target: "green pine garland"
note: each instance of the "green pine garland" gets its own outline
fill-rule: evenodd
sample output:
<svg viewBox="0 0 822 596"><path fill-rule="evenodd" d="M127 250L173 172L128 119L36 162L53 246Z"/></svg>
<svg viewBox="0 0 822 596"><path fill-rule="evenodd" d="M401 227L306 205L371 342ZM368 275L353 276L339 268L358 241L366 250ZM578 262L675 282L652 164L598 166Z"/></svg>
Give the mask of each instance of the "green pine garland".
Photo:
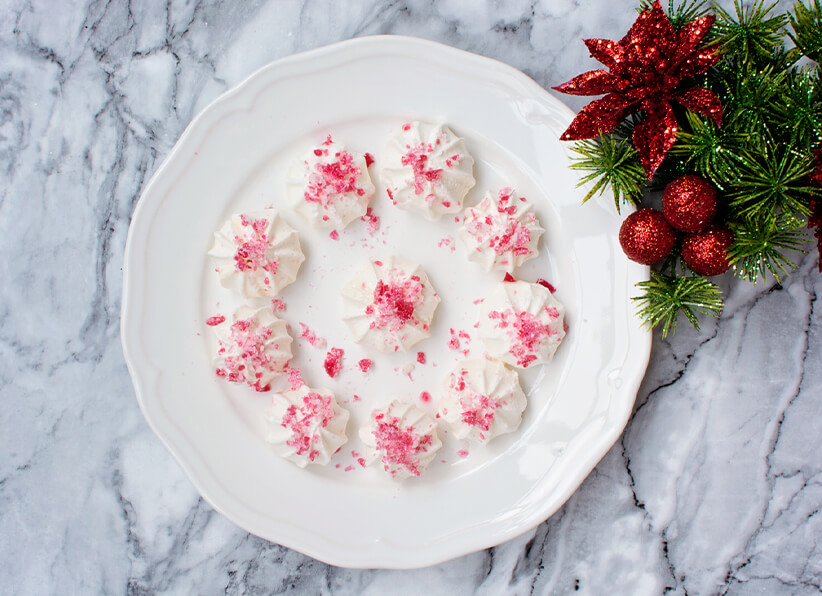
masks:
<svg viewBox="0 0 822 596"><path fill-rule="evenodd" d="M718 47L720 61L692 84L710 89L719 97L723 107L722 127L705 117L685 110L676 113L680 129L677 140L649 186L630 138L636 121L631 118L611 133L575 144L573 168L585 172L580 184L593 183L585 201L610 187L618 210L621 204L641 204L647 190L658 189L683 174L696 174L712 182L719 190L719 218L732 229L735 239L729 253L733 274L754 284L771 276L778 281L796 268L797 255L804 254L811 200L820 190L808 181L816 165L814 151L822 150L822 86L819 62L822 57L822 0L812 0L812 4L797 2L787 14L775 14L775 5L759 0L747 6L736 0L732 11L697 0L677 4L670 0L666 11L676 29L709 13L717 16L706 43ZM639 314L650 327L661 326L663 336L675 332L680 313L698 329L700 314L719 316L722 306L721 292L713 282L688 271L677 256L668 259L647 282L640 283ZM639 10L650 10L651 0L642 0Z"/></svg>

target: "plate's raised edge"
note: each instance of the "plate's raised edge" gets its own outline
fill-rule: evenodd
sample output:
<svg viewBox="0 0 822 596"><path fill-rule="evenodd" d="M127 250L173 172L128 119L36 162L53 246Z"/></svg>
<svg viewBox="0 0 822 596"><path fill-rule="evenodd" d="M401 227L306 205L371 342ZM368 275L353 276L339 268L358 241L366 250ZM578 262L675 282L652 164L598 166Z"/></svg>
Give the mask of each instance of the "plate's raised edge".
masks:
<svg viewBox="0 0 822 596"><path fill-rule="evenodd" d="M121 343L138 403L150 427L169 451L206 501L216 510L250 533L258 533L249 521L228 508L213 493L214 488L196 473L168 437L163 434L145 398L146 388L151 385L150 378L157 379L161 373L160 369L147 370L148 362L140 362L140 375L135 364L136 352L131 349L137 338L137 330L133 338L127 321L133 321L131 313L135 308L131 300L130 266L138 257L132 249L134 225L152 205L144 199L152 196L155 186L201 122L236 95L241 95L251 83L266 72L290 63L314 60L324 55L337 53L343 48L349 51L361 47L385 50L406 48L409 53L418 51L446 53L452 57L487 67L489 71L515 78L535 94L549 98L558 115L570 123L575 115L571 110L524 73L502 62L432 41L406 36L383 35L351 39L282 58L261 67L248 76L241 82L214 99L193 118L146 186L134 210L127 238L124 258L121 312ZM412 569L436 564L505 542L534 528L556 512L570 497L620 436L631 414L636 395L650 357L651 333L635 325L630 327L631 335L629 343L630 357L626 357L623 369L625 378L631 380L621 387L619 393L626 405L615 424L609 427L610 432L603 434L584 465L585 472L547 503L545 508L530 514L528 522L515 528L494 533L492 538L469 548L459 547L428 548L421 552L399 549L387 550L376 560L372 557L366 561L355 548L340 549L329 543L322 548L312 544L297 543L288 538L275 541L331 565L356 568L381 568Z"/></svg>

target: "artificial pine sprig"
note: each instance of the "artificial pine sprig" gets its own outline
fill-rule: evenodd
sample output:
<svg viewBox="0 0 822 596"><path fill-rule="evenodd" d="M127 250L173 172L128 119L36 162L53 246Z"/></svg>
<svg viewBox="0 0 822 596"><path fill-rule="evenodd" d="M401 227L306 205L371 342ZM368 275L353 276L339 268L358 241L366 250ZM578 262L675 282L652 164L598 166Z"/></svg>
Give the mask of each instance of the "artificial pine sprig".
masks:
<svg viewBox="0 0 822 596"><path fill-rule="evenodd" d="M789 12L788 16L793 32L787 32L791 39L805 56L818 63L822 58L822 3L818 0L814 0L812 6L808 7L802 2L797 2L794 6L793 14Z"/></svg>
<svg viewBox="0 0 822 596"><path fill-rule="evenodd" d="M777 281L781 281L780 272L787 274L796 268L796 264L785 255L785 251L804 253L803 244L806 237L800 230L804 224L803 220L782 215L777 218L762 218L744 219L730 224L735 240L729 252L729 258L736 275L755 284L769 272Z"/></svg>
<svg viewBox="0 0 822 596"><path fill-rule="evenodd" d="M610 183L611 188L617 211L619 212L621 204L638 204L641 198L646 178L636 150L629 138L620 138L614 135L600 134L599 138L579 142L571 149L580 156L573 159L572 169L589 172L580 178L580 184L593 183L592 187L583 200L583 204L595 195L601 195Z"/></svg>
<svg viewBox="0 0 822 596"><path fill-rule="evenodd" d="M643 295L632 298L639 306L639 315L649 327L661 326L663 339L670 333L675 333L679 314L683 313L691 324L699 330L699 314L719 316L722 310L721 292L717 286L704 277L667 275L651 271L651 280L636 285L643 290Z"/></svg>
<svg viewBox="0 0 822 596"><path fill-rule="evenodd" d="M719 190L724 190L734 183L739 177L737 165L738 161L737 150L747 142L746 136L727 127L720 128L711 120L689 112L686 116L687 127L683 127L678 136L677 142L671 150L673 156L683 161L686 167L712 182Z"/></svg>
<svg viewBox="0 0 822 596"><path fill-rule="evenodd" d="M773 149L768 147L761 153L739 152L739 180L729 195L730 203L740 216L764 223L773 222L784 212L799 215L807 216L809 212L809 196L816 191L808 182L808 177L813 170L812 156L797 152L787 147L780 146Z"/></svg>
<svg viewBox="0 0 822 596"><path fill-rule="evenodd" d="M683 2L676 7L673 0L668 0L668 7L667 12L674 29L678 31L686 24L694 21L710 13L708 0L691 0ZM645 12L651 10L653 5L653 0L641 0L638 12Z"/></svg>
<svg viewBox="0 0 822 596"><path fill-rule="evenodd" d="M782 100L774 106L775 125L788 134L788 145L807 151L822 143L822 92L817 71L805 68L789 70L785 85Z"/></svg>
<svg viewBox="0 0 822 596"><path fill-rule="evenodd" d="M768 62L782 45L783 30L788 21L787 15L771 15L777 2L766 6L763 0L746 5L739 0L734 0L734 15L718 5L713 6L717 19L712 30L713 39L721 44L720 52L725 55L740 56L747 60Z"/></svg>

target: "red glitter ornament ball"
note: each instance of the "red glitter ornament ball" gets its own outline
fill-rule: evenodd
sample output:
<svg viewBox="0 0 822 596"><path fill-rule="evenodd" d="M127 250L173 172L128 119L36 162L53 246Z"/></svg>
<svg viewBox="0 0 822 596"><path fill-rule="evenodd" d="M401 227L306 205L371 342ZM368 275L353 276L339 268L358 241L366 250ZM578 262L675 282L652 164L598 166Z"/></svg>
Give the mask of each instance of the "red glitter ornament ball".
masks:
<svg viewBox="0 0 822 596"><path fill-rule="evenodd" d="M684 232L694 233L704 231L712 222L717 209L717 195L715 187L704 179L693 175L686 175L671 182L665 188L662 201L663 212L668 222L675 228Z"/></svg>
<svg viewBox="0 0 822 596"><path fill-rule="evenodd" d="M709 276L718 275L728 270L730 265L728 255L728 251L734 239L733 233L725 226L712 226L703 232L688 235L684 238L682 246L682 256L689 268L694 272L703 276Z"/></svg>
<svg viewBox="0 0 822 596"><path fill-rule="evenodd" d="M651 265L665 258L672 250L675 240L675 233L660 211L650 208L644 208L628 216L622 224L619 234L619 242L624 252L629 259L642 264Z"/></svg>

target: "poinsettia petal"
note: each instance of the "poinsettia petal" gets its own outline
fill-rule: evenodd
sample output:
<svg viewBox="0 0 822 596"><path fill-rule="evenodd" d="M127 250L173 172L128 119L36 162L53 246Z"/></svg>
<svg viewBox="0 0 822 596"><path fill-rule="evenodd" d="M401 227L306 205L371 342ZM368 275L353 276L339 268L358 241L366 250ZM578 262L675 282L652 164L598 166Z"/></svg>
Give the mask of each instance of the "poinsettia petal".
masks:
<svg viewBox="0 0 822 596"><path fill-rule="evenodd" d="M584 39L583 41L588 48L592 57L612 70L616 65L622 50L618 42L604 39Z"/></svg>
<svg viewBox="0 0 822 596"><path fill-rule="evenodd" d="M636 107L638 101L615 94L609 94L602 98L594 101L583 108L577 115L568 128L559 139L564 141L573 140L580 140L595 137L601 131L606 133L611 131L624 119L626 115Z"/></svg>
<svg viewBox="0 0 822 596"><path fill-rule="evenodd" d="M653 104L647 100L642 107L646 114L645 118L634 129L633 142L638 152L648 180L652 179L657 169L664 159L667 152L673 145L676 139L678 128L672 107L668 102L657 102Z"/></svg>
<svg viewBox="0 0 822 596"><path fill-rule="evenodd" d="M649 40L653 40L655 45L661 48L669 48L676 44L676 33L671 22L661 7L660 2L656 0L653 4L652 9L641 13L628 32L619 43L624 49L633 44L647 48Z"/></svg>
<svg viewBox="0 0 822 596"><path fill-rule="evenodd" d="M717 126L721 126L723 110L719 98L712 91L702 88L693 88L680 93L674 97L674 100L691 111L699 113L709 117L714 120Z"/></svg>
<svg viewBox="0 0 822 596"><path fill-rule="evenodd" d="M628 84L605 70L597 70L584 73L563 84L554 87L552 88L562 93L581 96L598 95L602 95L620 90Z"/></svg>
<svg viewBox="0 0 822 596"><path fill-rule="evenodd" d="M710 29L715 21L715 15L707 15L685 24L679 29L678 36L679 40L675 62L679 62L697 49L701 41Z"/></svg>
<svg viewBox="0 0 822 596"><path fill-rule="evenodd" d="M676 76L680 78L695 76L704 72L718 61L719 57L716 51L718 47L703 48L692 53L684 58L675 69Z"/></svg>

